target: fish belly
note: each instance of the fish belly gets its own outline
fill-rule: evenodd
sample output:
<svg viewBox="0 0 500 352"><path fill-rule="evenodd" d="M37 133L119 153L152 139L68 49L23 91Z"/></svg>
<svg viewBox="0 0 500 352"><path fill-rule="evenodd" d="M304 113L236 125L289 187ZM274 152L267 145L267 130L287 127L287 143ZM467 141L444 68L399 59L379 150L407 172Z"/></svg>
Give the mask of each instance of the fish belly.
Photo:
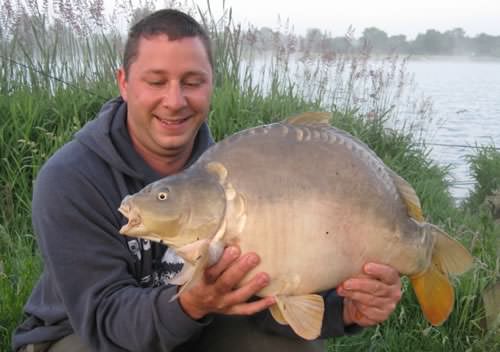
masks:
<svg viewBox="0 0 500 352"><path fill-rule="evenodd" d="M287 204L281 208L275 205L261 205L259 217L249 217L245 230L240 234L238 242L243 252L255 252L261 257L261 264L249 274L243 284L259 271L267 272L271 278L271 284L260 292L261 296L284 294L296 295L323 291L337 286L344 280L361 272L364 264L369 261L390 262L398 251L396 235L389 230L366 221L350 209L329 204L319 204L313 202L309 204L301 204L300 209L309 208L310 212L293 212L293 204ZM393 248L387 248L387 238L392 238Z"/></svg>

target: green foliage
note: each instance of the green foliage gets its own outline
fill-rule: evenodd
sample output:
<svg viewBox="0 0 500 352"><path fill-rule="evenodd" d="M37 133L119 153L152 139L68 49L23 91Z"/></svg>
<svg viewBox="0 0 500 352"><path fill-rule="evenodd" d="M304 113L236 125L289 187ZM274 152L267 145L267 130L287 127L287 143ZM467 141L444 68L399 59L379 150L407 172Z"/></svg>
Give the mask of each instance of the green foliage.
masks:
<svg viewBox="0 0 500 352"><path fill-rule="evenodd" d="M31 229L25 224L19 223L17 227L10 231L5 227L0 225L0 323L0 350L5 351L10 351L10 344L11 334L16 324L20 321L22 309L38 277L41 270L41 261L38 253L34 245L34 238L30 233Z"/></svg>
<svg viewBox="0 0 500 352"><path fill-rule="evenodd" d="M483 204L487 196L491 195L495 191L500 190L500 151L493 146L487 146L477 149L476 153L468 156L468 160L473 177L477 181L471 194L465 205L467 208L477 208Z"/></svg>

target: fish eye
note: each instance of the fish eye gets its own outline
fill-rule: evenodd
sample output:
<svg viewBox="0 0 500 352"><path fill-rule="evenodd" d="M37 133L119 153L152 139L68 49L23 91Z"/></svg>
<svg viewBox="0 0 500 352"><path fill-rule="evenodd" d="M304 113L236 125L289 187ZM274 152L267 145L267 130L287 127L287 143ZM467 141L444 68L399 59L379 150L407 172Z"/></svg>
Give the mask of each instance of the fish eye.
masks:
<svg viewBox="0 0 500 352"><path fill-rule="evenodd" d="M157 196L158 200L162 201L167 199L168 197L168 193L166 192L159 192Z"/></svg>

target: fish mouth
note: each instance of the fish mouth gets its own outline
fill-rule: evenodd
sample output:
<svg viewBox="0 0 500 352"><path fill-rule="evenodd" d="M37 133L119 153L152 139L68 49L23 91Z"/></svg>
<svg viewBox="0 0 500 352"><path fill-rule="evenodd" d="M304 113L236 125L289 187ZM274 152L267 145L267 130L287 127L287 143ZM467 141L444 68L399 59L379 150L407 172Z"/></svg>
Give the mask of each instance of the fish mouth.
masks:
<svg viewBox="0 0 500 352"><path fill-rule="evenodd" d="M136 207L132 207L128 202L122 202L118 210L122 215L128 219L128 223L122 226L118 233L125 235L134 235L140 233L142 223L142 219L139 212Z"/></svg>

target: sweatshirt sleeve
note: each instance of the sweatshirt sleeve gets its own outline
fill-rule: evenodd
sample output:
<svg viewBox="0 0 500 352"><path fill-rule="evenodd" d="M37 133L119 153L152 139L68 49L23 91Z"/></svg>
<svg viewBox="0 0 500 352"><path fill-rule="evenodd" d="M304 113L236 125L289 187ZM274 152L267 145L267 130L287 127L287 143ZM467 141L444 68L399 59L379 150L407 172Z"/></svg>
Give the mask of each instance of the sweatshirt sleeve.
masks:
<svg viewBox="0 0 500 352"><path fill-rule="evenodd" d="M343 319L343 297L339 296L334 289L320 293L325 302L325 310L321 333L318 339L326 339L328 338L354 334L359 332L363 329L357 325L353 325L345 326ZM268 310L266 310L257 314L253 318L254 322L262 329L271 333L274 333L286 336L299 338L291 328L287 325L282 325L276 322Z"/></svg>
<svg viewBox="0 0 500 352"><path fill-rule="evenodd" d="M33 224L44 261L46 275L50 275L54 284L53 289L61 302L75 332L96 351L170 351L176 346L186 341L201 331L206 322L194 321L184 313L177 300L168 302L176 291L176 287L141 288L132 274L133 259L124 244L124 238L118 233L120 222L116 204L111 204L110 198L100 193L91 179L64 163L58 166L53 164L41 169L35 185L32 207ZM42 309L61 309L49 306Z"/></svg>

